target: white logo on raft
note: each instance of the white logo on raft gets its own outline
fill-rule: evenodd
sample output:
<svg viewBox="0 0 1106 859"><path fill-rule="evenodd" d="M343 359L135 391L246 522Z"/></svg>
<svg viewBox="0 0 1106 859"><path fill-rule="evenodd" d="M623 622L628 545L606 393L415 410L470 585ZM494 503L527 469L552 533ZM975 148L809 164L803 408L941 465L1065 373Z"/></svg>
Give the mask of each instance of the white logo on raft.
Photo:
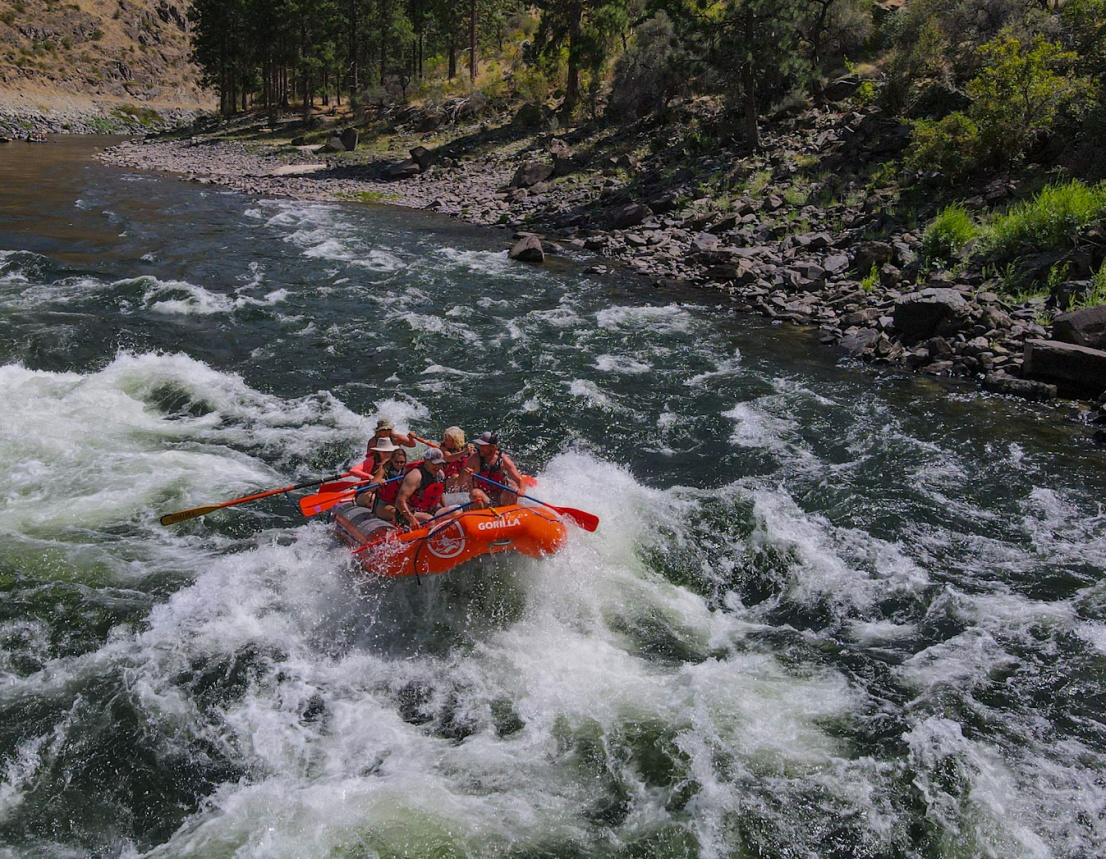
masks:
<svg viewBox="0 0 1106 859"><path fill-rule="evenodd" d="M465 533L459 522L452 522L433 535L427 542L427 547L432 554L442 559L449 559L455 557L463 552L466 544Z"/></svg>
<svg viewBox="0 0 1106 859"><path fill-rule="evenodd" d="M518 526L521 524L521 519L517 517L509 518L493 520L479 523L476 528L479 530L490 530L506 528Z"/></svg>

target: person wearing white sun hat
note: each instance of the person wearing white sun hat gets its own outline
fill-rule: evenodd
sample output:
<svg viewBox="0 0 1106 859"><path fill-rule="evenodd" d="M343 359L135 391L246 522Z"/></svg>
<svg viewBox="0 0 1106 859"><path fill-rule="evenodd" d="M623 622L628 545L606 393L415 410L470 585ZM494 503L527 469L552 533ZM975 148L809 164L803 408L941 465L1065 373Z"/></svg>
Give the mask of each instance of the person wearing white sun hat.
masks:
<svg viewBox="0 0 1106 859"><path fill-rule="evenodd" d="M386 440L393 446L384 450L395 450L395 445L411 448L417 446L413 433L397 433L391 420L382 417L377 423L374 434L367 443L365 468L371 473L375 472L387 458L379 455L385 451L377 450L375 446Z"/></svg>

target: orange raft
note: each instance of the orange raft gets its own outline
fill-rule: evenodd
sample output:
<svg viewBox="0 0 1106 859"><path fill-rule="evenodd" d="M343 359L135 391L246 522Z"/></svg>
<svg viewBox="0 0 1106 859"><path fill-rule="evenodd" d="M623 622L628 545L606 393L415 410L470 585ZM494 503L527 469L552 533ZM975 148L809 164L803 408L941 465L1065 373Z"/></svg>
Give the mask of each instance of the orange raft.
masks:
<svg viewBox="0 0 1106 859"><path fill-rule="evenodd" d="M483 509L462 508L434 519L421 528L405 532L374 516L369 509L350 504L336 509L333 518L339 537L352 548L362 567L372 574L390 577L444 573L478 556L511 551L531 557L540 557L554 553L564 546L567 535L566 526L559 515L548 507L515 505Z"/></svg>

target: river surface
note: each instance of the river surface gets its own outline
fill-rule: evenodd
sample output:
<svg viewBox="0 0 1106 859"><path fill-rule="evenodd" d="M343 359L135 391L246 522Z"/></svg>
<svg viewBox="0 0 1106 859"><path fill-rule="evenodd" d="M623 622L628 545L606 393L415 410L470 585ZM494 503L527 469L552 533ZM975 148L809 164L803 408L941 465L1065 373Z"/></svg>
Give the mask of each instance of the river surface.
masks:
<svg viewBox="0 0 1106 859"><path fill-rule="evenodd" d="M73 138L0 150L0 857L1093 857L1106 841L1106 458L1055 411L846 364L807 335L733 313L717 296L587 275L583 257L536 268L506 261L501 234L393 208L258 199L91 161L102 140ZM430 438L457 422L471 435L493 428L536 482L534 496L600 516L597 533L572 529L566 550L542 561L502 556L421 581L366 579L322 521L306 520L281 496L162 528L159 515L331 474L357 456L381 415Z"/></svg>

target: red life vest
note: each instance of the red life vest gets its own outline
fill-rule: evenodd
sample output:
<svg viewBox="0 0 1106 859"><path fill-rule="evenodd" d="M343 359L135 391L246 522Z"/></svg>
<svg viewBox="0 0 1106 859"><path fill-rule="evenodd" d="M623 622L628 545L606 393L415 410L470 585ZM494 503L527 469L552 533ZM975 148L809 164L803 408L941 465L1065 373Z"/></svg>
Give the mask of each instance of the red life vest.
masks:
<svg viewBox="0 0 1106 859"><path fill-rule="evenodd" d="M418 466L422 479L420 487L411 496L409 502L412 509L422 512L433 512L441 506L442 498L444 491L444 482L441 476L432 475L423 465Z"/></svg>
<svg viewBox="0 0 1106 859"><path fill-rule="evenodd" d="M484 478L495 482L496 483L506 485L506 477L502 463L503 454L500 450L496 455L496 460L492 463L487 463L481 458L479 475ZM489 483L480 488L486 489L490 488L494 491L500 491L499 487Z"/></svg>
<svg viewBox="0 0 1106 859"><path fill-rule="evenodd" d="M449 478L458 476L462 471L466 458L467 457L461 456L454 460L446 462L443 472L444 477Z"/></svg>
<svg viewBox="0 0 1106 859"><path fill-rule="evenodd" d="M394 504L399 492L402 483L402 479L393 479L400 478L405 475L408 469L406 467L401 474L386 471L385 480L393 480L393 482L388 483L377 490L377 503Z"/></svg>

